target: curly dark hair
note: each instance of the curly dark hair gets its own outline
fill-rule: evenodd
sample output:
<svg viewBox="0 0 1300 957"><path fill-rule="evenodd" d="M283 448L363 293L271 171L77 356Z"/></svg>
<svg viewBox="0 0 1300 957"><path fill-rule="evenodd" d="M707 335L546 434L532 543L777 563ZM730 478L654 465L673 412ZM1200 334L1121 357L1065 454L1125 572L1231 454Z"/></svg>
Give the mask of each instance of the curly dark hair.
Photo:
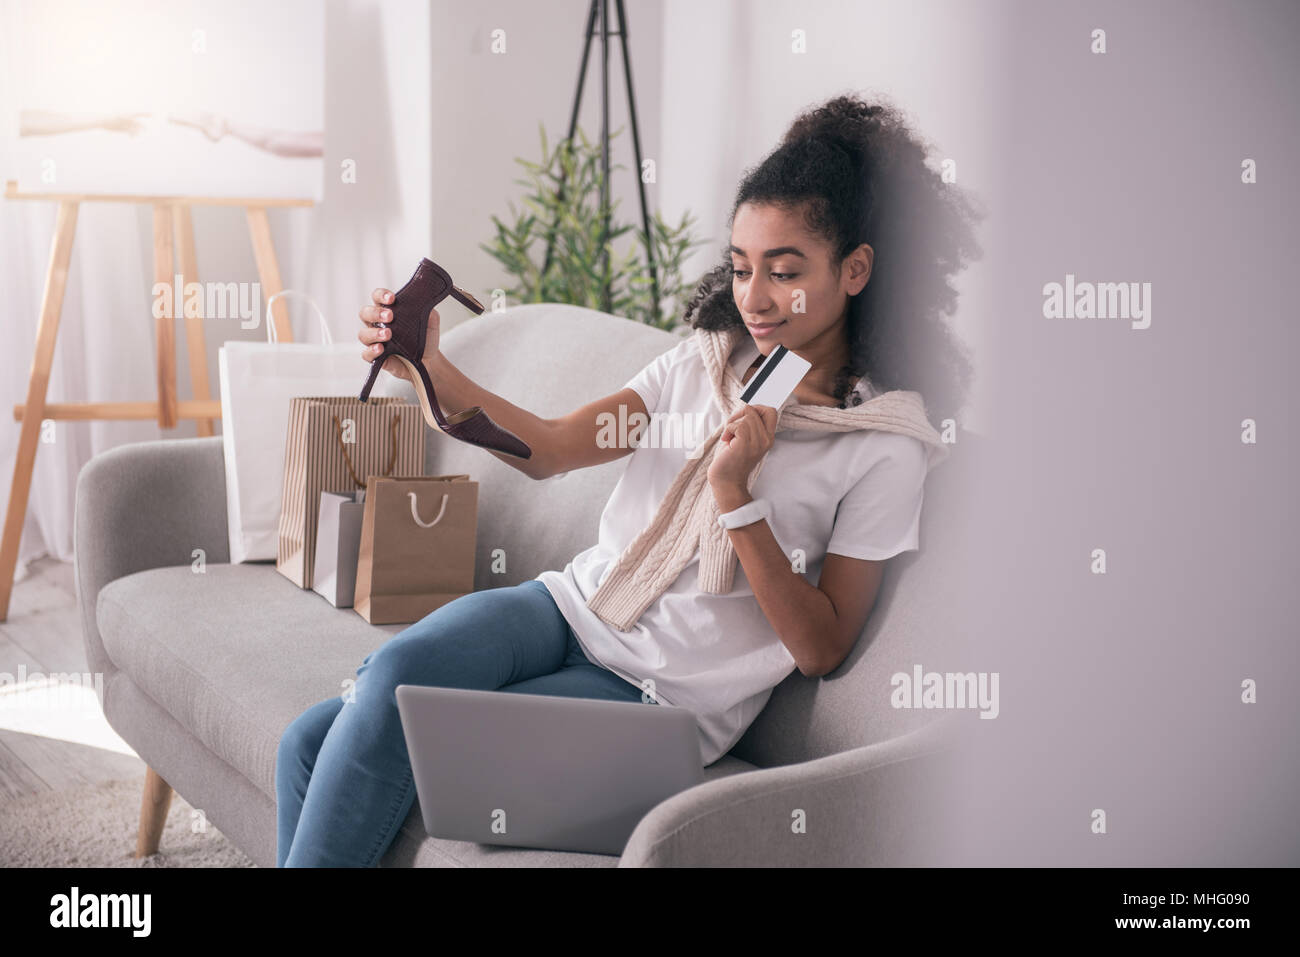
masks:
<svg viewBox="0 0 1300 957"><path fill-rule="evenodd" d="M943 318L956 310L957 292L949 282L970 260L982 257L973 226L987 214L925 163L928 144L915 134L896 107L845 93L799 115L774 151L742 179L727 225L729 230L742 203L766 204L801 213L808 228L831 244L833 268L838 272L846 255L865 242L875 251L871 279L859 294L848 297L849 362L836 373L834 397L844 409L851 376L865 376L878 392L907 388L921 393L930 414L955 418L968 393L972 363ZM722 263L704 275L684 313L690 327L717 330L744 324L733 297L731 257L724 246Z"/></svg>

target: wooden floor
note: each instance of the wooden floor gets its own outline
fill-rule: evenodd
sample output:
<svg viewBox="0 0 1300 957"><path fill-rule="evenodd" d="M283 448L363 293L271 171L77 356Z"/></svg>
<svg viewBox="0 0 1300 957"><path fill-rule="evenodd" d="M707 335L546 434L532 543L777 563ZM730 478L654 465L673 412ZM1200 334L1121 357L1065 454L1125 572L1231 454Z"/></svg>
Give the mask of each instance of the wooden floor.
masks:
<svg viewBox="0 0 1300 957"><path fill-rule="evenodd" d="M86 674L87 668L72 565L47 558L32 562L27 577L14 584L7 621L0 622L0 673L6 676L0 687L0 814L6 801L40 792L70 789L89 783L143 777L146 765L107 724L90 682L49 682L47 675Z"/></svg>

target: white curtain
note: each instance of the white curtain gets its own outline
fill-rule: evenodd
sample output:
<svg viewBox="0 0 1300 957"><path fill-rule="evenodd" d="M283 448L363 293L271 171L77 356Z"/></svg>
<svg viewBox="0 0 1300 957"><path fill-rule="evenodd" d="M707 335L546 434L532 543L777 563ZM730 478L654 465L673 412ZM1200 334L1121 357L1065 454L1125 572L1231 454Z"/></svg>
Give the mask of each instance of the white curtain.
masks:
<svg viewBox="0 0 1300 957"><path fill-rule="evenodd" d="M152 325L147 282L122 282L123 277L151 277L152 269L138 240L140 210L127 205L84 204L79 215L46 402L106 401L147 398L154 389ZM5 307L0 323L6 346L0 359L5 405L0 420L0 471L6 508L22 423L12 419L11 408L26 398L57 204L50 201L8 201L0 219L0 254L4 261L2 296ZM161 437L156 421L90 422L58 421L53 424L52 441L38 441L16 579L24 577L23 565L32 558L48 554L63 561L71 561L73 504L76 479L82 465L98 452L122 443ZM186 423L172 434L195 434L193 423Z"/></svg>

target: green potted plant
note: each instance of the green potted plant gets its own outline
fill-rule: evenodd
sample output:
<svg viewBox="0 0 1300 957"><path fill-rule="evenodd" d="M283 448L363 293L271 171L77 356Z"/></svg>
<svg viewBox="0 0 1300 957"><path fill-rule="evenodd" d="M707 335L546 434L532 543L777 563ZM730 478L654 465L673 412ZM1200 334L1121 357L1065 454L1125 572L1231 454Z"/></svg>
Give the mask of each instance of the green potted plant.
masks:
<svg viewBox="0 0 1300 957"><path fill-rule="evenodd" d="M590 307L667 330L677 325L685 286L681 277L681 262L690 249L703 243L689 236L695 219L687 212L677 226L667 224L656 209L650 219L651 256L647 255L646 236L640 227L616 221L617 199L610 206L609 235L604 235L601 150L578 128L576 141L561 140L550 150L544 128L539 124L542 162L515 159L527 172L527 178L513 181L527 188L522 214L510 201L511 224L492 216L497 233L493 241L479 246L499 261L514 281L504 292L519 303L561 302ZM637 239L621 256L614 253L613 242L631 231ZM656 270L657 290L649 268L652 260ZM611 142L621 132L621 127L611 135ZM610 171L627 167L617 163Z"/></svg>

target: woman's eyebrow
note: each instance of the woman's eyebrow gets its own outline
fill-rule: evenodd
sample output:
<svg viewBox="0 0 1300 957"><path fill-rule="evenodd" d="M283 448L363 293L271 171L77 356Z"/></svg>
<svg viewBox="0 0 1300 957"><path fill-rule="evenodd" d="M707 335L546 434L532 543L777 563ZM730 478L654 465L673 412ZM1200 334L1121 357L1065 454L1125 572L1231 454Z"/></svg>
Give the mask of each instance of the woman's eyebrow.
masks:
<svg viewBox="0 0 1300 957"><path fill-rule="evenodd" d="M792 255L807 259L806 255L801 252L798 248L791 246L783 246L767 250L763 255L763 258L774 258L780 255ZM748 255L745 251L734 245L729 245L729 251L744 256L748 259Z"/></svg>

